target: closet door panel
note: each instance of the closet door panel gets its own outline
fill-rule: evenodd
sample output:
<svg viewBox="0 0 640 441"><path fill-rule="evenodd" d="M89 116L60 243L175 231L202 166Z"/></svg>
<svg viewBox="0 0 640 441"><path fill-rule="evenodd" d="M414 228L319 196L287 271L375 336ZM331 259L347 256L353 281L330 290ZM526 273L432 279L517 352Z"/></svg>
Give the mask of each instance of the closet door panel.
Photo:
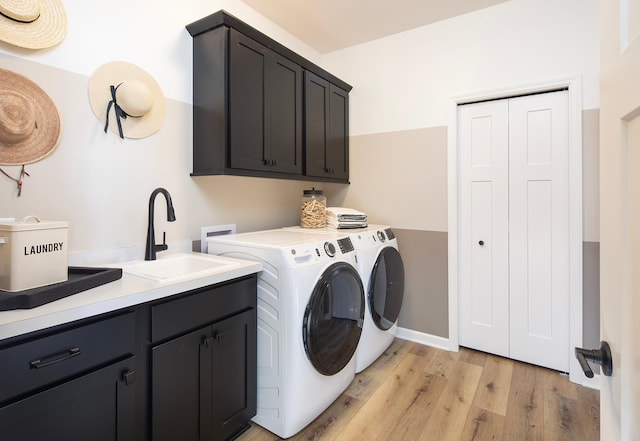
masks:
<svg viewBox="0 0 640 441"><path fill-rule="evenodd" d="M505 100L459 106L460 175L460 278L459 285L460 331L459 340L461 345L505 356L509 356L508 271L508 180L508 106Z"/></svg>
<svg viewBox="0 0 640 441"><path fill-rule="evenodd" d="M510 272L511 358L517 359L562 371L569 371L569 223L568 104L567 90L509 99L509 162Z"/></svg>

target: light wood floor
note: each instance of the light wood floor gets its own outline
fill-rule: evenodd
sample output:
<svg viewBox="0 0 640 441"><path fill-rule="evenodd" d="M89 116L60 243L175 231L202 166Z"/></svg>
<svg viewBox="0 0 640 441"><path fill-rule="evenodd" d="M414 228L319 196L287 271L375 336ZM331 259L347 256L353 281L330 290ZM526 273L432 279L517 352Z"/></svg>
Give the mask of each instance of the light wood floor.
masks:
<svg viewBox="0 0 640 441"><path fill-rule="evenodd" d="M289 440L302 441L360 441L454 441L463 440L490 441L591 441L599 439L599 392L570 383L568 377L557 372L523 363L463 348L457 353L440 350L403 340L396 339L390 348L371 366L356 376L352 384L327 410L308 426ZM251 428L239 437L237 441L270 441L281 439L253 423Z"/></svg>

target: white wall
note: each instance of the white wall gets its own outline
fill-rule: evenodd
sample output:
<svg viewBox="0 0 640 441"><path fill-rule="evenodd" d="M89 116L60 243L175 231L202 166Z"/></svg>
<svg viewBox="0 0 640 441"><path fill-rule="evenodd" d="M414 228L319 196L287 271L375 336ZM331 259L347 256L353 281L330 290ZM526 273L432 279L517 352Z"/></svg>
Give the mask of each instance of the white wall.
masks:
<svg viewBox="0 0 640 441"><path fill-rule="evenodd" d="M185 26L201 18L223 9L314 62L318 61L319 54L314 50L259 14L239 0L194 0L178 2L167 0L111 0L107 1L91 0L63 1L66 10L68 23L67 35L61 44L53 48L40 51L27 50L0 43L0 51L51 66L88 76L92 74L98 66L108 61L121 60L134 63L151 73L161 86L166 97L188 103L192 103L191 88L192 44L190 36Z"/></svg>
<svg viewBox="0 0 640 441"><path fill-rule="evenodd" d="M486 9L327 54L322 58L323 66L354 86L350 96L351 174L359 178L340 194L344 205L362 209L372 218L399 228L446 232L447 227L446 184L446 140L426 129L447 127L450 99L456 97L577 76L581 76L583 110L599 107L598 85L599 75L598 0L512 0ZM387 146L387 158L378 156L381 142ZM585 225L586 233L597 228L597 223ZM371 136L384 133L389 134L376 142ZM584 217L597 220L597 210Z"/></svg>
<svg viewBox="0 0 640 441"><path fill-rule="evenodd" d="M597 0L513 0L487 9L322 56L237 0L199 0L177 3L167 0L108 1L65 1L68 19L68 35L60 45L43 51L29 51L0 43L0 65L32 78L51 95L63 114L63 137L53 156L27 167L32 176L26 179L22 198L17 198L14 183L0 175L0 217L37 214L46 219L70 221L71 251L86 251L143 245L145 235L148 194L159 185L171 190L177 209L178 223L156 226L158 233L166 229L169 241L198 239L200 225L237 222L239 231L296 223L299 194L314 183L250 178L219 177L191 178L191 38L184 26L222 8L355 86L350 96L351 169L352 185L315 185L326 190L330 204L365 209L372 220L407 229L446 231L446 182L442 167L447 154L440 130L447 125L447 105L453 96L575 75L583 76L583 108L598 108L598 53ZM168 112L164 127L156 135L140 140L120 140L111 134L105 135L91 111L86 93L87 79L99 65L112 60L130 61L149 71L160 84L168 101ZM365 136L384 132L392 134L386 153L382 142L378 144L373 158ZM18 167L3 167L7 172L17 176ZM395 155L392 163L385 159L385 154Z"/></svg>
<svg viewBox="0 0 640 441"><path fill-rule="evenodd" d="M156 230L158 242L166 230L170 249L175 242L184 245L200 238L200 226L235 223L239 231L243 231L292 225L298 221L299 199L304 188L321 187L318 183L221 176L190 178L192 151L192 39L184 26L219 10L224 9L314 62L320 61L317 53L237 0L176 2L167 0L64 1L68 19L68 34L61 44L45 50L32 51L0 43L0 66L29 77L51 96L62 114L63 132L60 143L51 156L28 166L22 196L18 198L15 183L0 175L0 217L21 218L32 213L48 220L69 221L69 249L75 258L89 254L111 255L108 250L124 249L140 258L146 235L148 198L155 187L166 187L172 195L178 220L167 224L162 196L157 199ZM87 92L88 79L98 66L113 60L129 61L143 68L158 81L167 99L167 116L163 127L157 134L140 140L120 139L112 133L105 134L90 107ZM15 177L19 174L19 168L4 166L4 170Z"/></svg>

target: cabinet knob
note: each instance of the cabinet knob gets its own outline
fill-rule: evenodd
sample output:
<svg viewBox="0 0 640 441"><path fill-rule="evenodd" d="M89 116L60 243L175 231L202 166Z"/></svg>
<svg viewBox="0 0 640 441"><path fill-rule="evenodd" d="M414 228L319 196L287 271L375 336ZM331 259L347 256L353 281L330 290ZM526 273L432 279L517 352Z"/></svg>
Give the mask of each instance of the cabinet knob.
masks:
<svg viewBox="0 0 640 441"><path fill-rule="evenodd" d="M484 241L482 240L481 240L477 243L481 246L485 245L484 244Z"/></svg>
<svg viewBox="0 0 640 441"><path fill-rule="evenodd" d="M135 383L135 371L127 371L123 373L123 379L124 381L127 386L132 384Z"/></svg>

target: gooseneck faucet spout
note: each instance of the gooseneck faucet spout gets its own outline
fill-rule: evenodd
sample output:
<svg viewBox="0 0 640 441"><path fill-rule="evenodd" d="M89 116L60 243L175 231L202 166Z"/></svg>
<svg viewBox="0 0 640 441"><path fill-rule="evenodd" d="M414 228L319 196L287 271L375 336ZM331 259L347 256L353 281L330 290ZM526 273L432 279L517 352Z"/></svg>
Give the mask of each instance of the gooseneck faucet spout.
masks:
<svg viewBox="0 0 640 441"><path fill-rule="evenodd" d="M156 260L156 252L169 249L166 243L166 233L163 233L163 244L155 244L154 221L154 205L156 196L160 193L163 194L166 200L167 210L167 221L172 222L176 220L174 209L171 197L168 191L163 188L157 188L151 193L149 201L148 224L146 243L145 260Z"/></svg>

